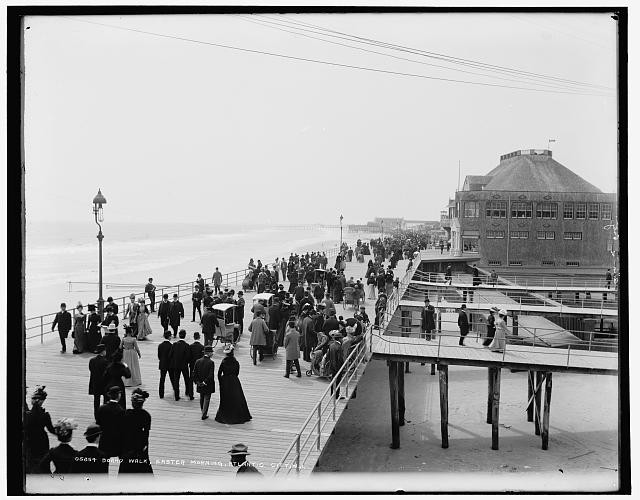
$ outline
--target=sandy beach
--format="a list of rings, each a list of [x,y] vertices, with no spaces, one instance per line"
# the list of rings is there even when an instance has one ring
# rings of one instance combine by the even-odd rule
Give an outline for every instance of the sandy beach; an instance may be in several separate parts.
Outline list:
[[[513,488],[514,478],[522,491],[555,490],[573,490],[608,491],[616,488],[618,478],[617,377],[555,373],[551,409],[549,449],[542,451],[540,437],[534,434],[534,424],[526,421],[527,373],[502,370],[500,413],[500,451],[491,451],[491,426],[486,424],[487,370],[475,367],[453,366],[449,368],[449,449],[441,449],[438,377],[429,374],[429,365],[410,364],[411,374],[405,374],[406,408],[406,424],[400,431],[401,449],[390,449],[391,436],[388,373],[386,363],[372,360],[358,386],[357,398],[350,401],[315,471],[319,473],[328,472],[362,473],[367,472],[404,473],[415,491],[471,491],[487,489],[501,489],[500,476]],[[418,478],[409,473],[421,472]]]

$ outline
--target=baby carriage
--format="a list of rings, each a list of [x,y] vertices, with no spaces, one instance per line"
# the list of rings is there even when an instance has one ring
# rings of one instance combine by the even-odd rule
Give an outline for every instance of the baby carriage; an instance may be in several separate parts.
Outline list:
[[[330,366],[328,352],[323,354],[323,350],[316,350],[311,353],[311,365],[310,369],[306,371],[306,375],[309,376],[315,375],[322,378],[326,378],[331,379],[332,375],[330,370]]]

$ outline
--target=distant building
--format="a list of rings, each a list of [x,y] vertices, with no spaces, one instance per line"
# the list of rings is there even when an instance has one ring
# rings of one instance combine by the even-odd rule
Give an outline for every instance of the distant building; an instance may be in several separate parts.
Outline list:
[[[480,267],[573,268],[601,268],[613,267],[612,252],[612,231],[604,228],[617,220],[617,198],[615,193],[605,193],[553,159],[550,150],[518,150],[500,157],[500,164],[484,176],[472,175],[466,177],[462,190],[457,192],[441,215],[441,224],[450,236],[454,255],[470,253],[480,254]]]

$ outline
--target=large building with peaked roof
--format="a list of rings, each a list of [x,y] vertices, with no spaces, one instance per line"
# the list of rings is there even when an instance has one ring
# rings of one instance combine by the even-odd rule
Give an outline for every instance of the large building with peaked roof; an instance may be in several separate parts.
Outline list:
[[[449,235],[454,255],[476,254],[480,257],[479,266],[489,268],[570,269],[602,270],[614,266],[611,225],[617,220],[617,198],[615,193],[605,193],[553,159],[551,150],[520,150],[500,156],[500,164],[484,175],[468,175],[461,189],[449,203],[446,212],[442,214],[441,221]]]

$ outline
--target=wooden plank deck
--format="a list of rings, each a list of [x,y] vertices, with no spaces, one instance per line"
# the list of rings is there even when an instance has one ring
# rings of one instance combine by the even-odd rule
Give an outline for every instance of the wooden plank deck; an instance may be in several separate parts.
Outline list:
[[[435,363],[440,362],[453,365],[494,366],[526,370],[561,371],[578,373],[617,374],[618,368],[618,353],[592,351],[559,349],[508,344],[505,353],[496,353],[484,348],[479,344],[471,344],[468,336],[464,347],[458,345],[459,336],[454,332],[446,332],[430,341],[418,338],[381,335],[375,330],[372,346],[373,358],[400,361]],[[406,349],[409,345],[414,349]]]
[[[153,333],[147,341],[138,342],[141,353],[140,365],[143,384],[139,386],[151,394],[144,407],[152,416],[149,449],[152,466],[157,477],[227,477],[235,473],[235,468],[229,466],[227,452],[233,444],[241,442],[249,446],[251,461],[260,464],[259,469],[265,476],[271,476],[294,438],[328,386],[327,380],[307,376],[284,378],[285,355],[282,347],[274,360],[269,356],[255,367],[250,357],[248,325],[252,316],[250,312],[253,293],[246,293],[245,330],[238,343],[235,354],[240,364],[240,378],[253,420],[241,425],[221,425],[214,419],[219,403],[219,392],[212,395],[208,420],[202,422],[197,392],[193,401],[185,397],[183,381],[181,385],[181,401],[175,401],[170,381],[166,380],[164,400],[158,397],[159,372],[156,347],[162,340],[162,329],[156,314],[149,317]],[[64,417],[74,418],[79,423],[70,446],[81,450],[86,444],[82,434],[87,425],[93,422],[93,397],[88,394],[88,363],[93,354],[71,355],[72,338],[67,340],[68,354],[60,354],[57,334],[48,334],[45,344],[31,343],[26,351],[26,375],[27,395],[31,394],[36,385],[46,385],[48,398],[44,405],[54,421]],[[311,472],[335,425],[331,417],[322,430],[320,448],[310,453],[306,468],[300,472],[305,475]],[[198,322],[191,322],[192,309],[190,301],[183,300],[186,315],[181,325],[187,332],[186,342],[192,343],[194,332],[201,330]],[[363,278],[367,264],[347,263],[346,277]],[[349,401],[336,400],[336,423]],[[221,343],[217,345],[213,358],[217,369],[223,356]],[[337,314],[348,318],[355,312],[351,306],[344,309],[338,305]],[[367,300],[364,304],[372,320],[374,300]],[[187,483],[176,483],[176,492],[187,491]],[[133,388],[126,388],[128,409]],[[309,364],[300,359],[303,373]],[[117,466],[111,465],[110,474],[116,474]],[[50,436],[50,444],[55,445],[55,437]],[[330,407],[325,414],[329,415],[334,410]]]

